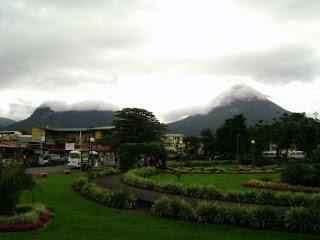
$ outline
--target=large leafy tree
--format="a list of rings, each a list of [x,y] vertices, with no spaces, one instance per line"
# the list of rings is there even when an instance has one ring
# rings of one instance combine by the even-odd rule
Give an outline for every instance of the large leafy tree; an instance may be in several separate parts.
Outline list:
[[[237,152],[237,146],[238,144],[238,148],[239,154],[247,153],[249,149],[249,135],[246,126],[246,118],[241,114],[239,114],[230,119],[227,119],[222,127],[218,129],[216,133],[216,138],[219,152],[227,152],[236,154]]]
[[[250,139],[252,139],[256,141],[255,147],[258,152],[269,150],[270,146],[270,144],[275,143],[276,137],[275,139],[275,135],[277,131],[277,127],[273,125],[267,124],[261,120],[253,126],[248,129],[250,137]],[[276,122],[273,124],[277,125]]]
[[[287,149],[295,146],[297,149],[305,151],[309,153],[316,148],[319,143],[320,131],[320,123],[311,118],[306,117],[304,113],[294,113],[292,114],[285,114],[272,126],[277,130],[276,135],[277,143],[280,149]]]
[[[191,158],[191,159],[196,155],[198,154],[198,151],[200,147],[201,141],[201,139],[196,137],[191,136],[184,138],[184,141],[186,145],[186,153],[187,157]]]
[[[114,137],[115,143],[118,146],[124,143],[137,143],[156,142],[160,141],[161,137],[166,130],[166,125],[160,123],[153,113],[148,111],[144,109],[134,108],[125,108],[120,111],[116,111],[113,123],[115,127]]]
[[[201,140],[204,146],[205,155],[209,155],[213,154],[216,149],[215,148],[215,138],[213,133],[211,129],[207,128],[201,131]]]

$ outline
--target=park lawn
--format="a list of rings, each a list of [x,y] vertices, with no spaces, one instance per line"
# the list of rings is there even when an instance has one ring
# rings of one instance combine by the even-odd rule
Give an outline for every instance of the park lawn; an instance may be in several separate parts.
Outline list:
[[[242,184],[247,181],[254,179],[261,179],[266,176],[274,179],[279,178],[279,173],[258,173],[260,174],[254,173],[213,173],[209,174],[181,174],[179,180],[181,183],[188,184],[194,184],[192,183],[207,185],[211,184],[222,190],[247,190],[250,188],[243,187]],[[169,174],[163,173],[165,174],[159,174],[152,177],[155,180],[161,182],[178,182],[178,177],[174,174]]]
[[[184,240],[188,239],[235,240],[255,239],[264,240],[271,239],[276,240],[280,240],[320,239],[320,237],[316,236],[279,232],[253,230],[228,226],[204,225],[199,224],[153,217],[146,214],[133,211],[125,211],[108,208],[84,199],[78,194],[72,190],[71,185],[73,181],[80,174],[72,174],[68,176],[50,176],[46,179],[39,179],[37,182],[43,191],[36,194],[38,199],[49,207],[53,208],[56,213],[55,219],[44,229],[30,232],[12,233],[0,233],[0,240],[69,240],[77,240],[88,239],[92,240],[111,239],[119,239],[124,240],[128,239],[137,240],[149,239]],[[30,194],[25,193],[23,197],[23,201],[28,202],[31,198]]]

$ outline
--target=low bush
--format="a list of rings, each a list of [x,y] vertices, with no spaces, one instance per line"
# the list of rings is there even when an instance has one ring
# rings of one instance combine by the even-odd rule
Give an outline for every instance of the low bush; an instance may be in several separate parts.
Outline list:
[[[307,233],[320,233],[320,209],[315,209],[300,207],[296,207],[298,208],[293,208],[288,211],[285,217],[285,225],[286,229],[287,229],[294,232]]]
[[[229,160],[221,160],[217,161],[209,160],[208,161],[198,160],[190,161],[190,160],[188,161],[179,162],[175,161],[169,161],[167,162],[167,166],[170,168],[187,167],[207,167],[219,165],[224,164],[230,164],[237,163],[237,161]]]
[[[206,223],[221,224],[262,229],[276,229],[282,226],[283,221],[275,209],[264,207],[246,207],[239,205],[227,205],[204,201],[197,204],[197,206],[193,207],[182,199],[163,197],[152,206],[152,214],[156,216],[165,217],[169,217],[187,220],[192,220],[201,223]]]
[[[131,193],[127,191],[120,189],[118,190],[111,191],[111,194],[107,194],[107,197],[106,197],[110,207],[121,209],[131,209],[135,208],[136,203],[136,199],[134,195]]]
[[[15,212],[16,207],[19,202],[21,192],[25,190],[31,190],[35,186],[35,182],[32,176],[25,172],[25,166],[20,164],[11,164],[3,166],[0,162],[0,215],[9,215]]]
[[[176,218],[184,220],[190,220],[193,218],[193,214],[191,205],[189,204],[184,200],[180,198],[174,198],[162,197],[162,198],[155,202],[152,206],[151,210],[153,215],[163,217],[169,217]]]
[[[252,227],[260,229],[275,229],[279,227],[282,223],[281,222],[281,218],[277,213],[275,209],[268,207],[259,207],[257,208],[253,208],[250,219]]]
[[[135,207],[136,203],[136,199],[133,194],[121,189],[115,190],[111,190],[97,186],[96,184],[92,182],[87,182],[89,181],[85,178],[78,178],[73,184],[73,188],[78,191],[83,195],[88,198],[92,200],[105,205],[108,206],[120,209],[132,209]]]
[[[92,178],[97,178],[107,176],[114,174],[119,173],[119,170],[116,169],[112,167],[107,167],[105,168],[95,169],[92,173]]]
[[[299,185],[315,187],[320,186],[320,167],[317,163],[316,165],[301,163],[295,163],[297,164],[292,164],[285,167],[281,173],[281,181],[287,183],[291,185]]]

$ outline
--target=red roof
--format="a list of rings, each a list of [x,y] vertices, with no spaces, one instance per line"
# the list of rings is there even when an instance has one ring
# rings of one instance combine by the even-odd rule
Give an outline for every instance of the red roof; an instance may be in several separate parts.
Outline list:
[[[20,146],[15,144],[9,143],[0,143],[0,148],[7,148],[16,149],[14,148],[22,149],[26,149],[26,146]]]

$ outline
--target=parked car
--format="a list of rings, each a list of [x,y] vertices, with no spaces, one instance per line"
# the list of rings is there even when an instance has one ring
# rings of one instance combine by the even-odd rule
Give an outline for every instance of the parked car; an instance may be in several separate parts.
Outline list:
[[[65,164],[65,159],[60,157],[60,155],[58,154],[45,154],[43,155],[42,156],[43,160],[45,161],[45,165],[58,165]]]
[[[264,158],[276,158],[277,156],[277,151],[263,151],[262,154]]]
[[[43,156],[39,156],[37,163],[38,166],[45,166],[49,164],[49,160],[45,157]]]
[[[289,159],[304,159],[305,157],[305,152],[303,151],[289,151],[287,157]]]

